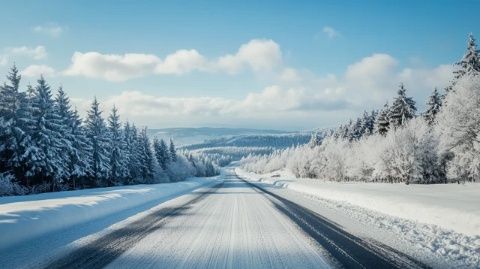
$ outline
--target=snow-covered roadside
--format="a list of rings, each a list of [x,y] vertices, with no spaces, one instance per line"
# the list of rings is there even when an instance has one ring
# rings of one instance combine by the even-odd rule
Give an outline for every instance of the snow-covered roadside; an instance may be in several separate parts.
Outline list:
[[[432,224],[461,233],[475,236],[480,234],[480,184],[448,184],[426,185],[414,185],[379,183],[345,183],[331,182],[312,179],[296,179],[294,175],[284,170],[261,175],[244,171],[240,168],[236,168],[237,175],[250,180],[266,182],[274,185],[325,199],[345,202],[389,215],[428,224]]]
[[[76,191],[45,193],[36,195],[0,197],[0,249],[4,249],[48,233],[66,229],[72,226],[89,222],[152,202],[162,202],[186,193],[200,187],[212,184],[218,181],[220,177],[210,178],[192,178],[182,182],[147,185],[122,186],[116,187],[88,189]]]
[[[296,179],[286,171],[278,171],[273,173],[261,175],[245,172],[237,167],[236,173],[245,180],[260,181],[277,186],[278,193],[286,198],[299,203],[340,225],[352,233],[362,237],[370,238],[406,253],[435,268],[480,268],[480,237],[478,230],[469,230],[470,235],[451,229],[441,227],[434,224],[425,224],[415,218],[417,214],[416,210],[429,213],[426,209],[436,200],[438,209],[432,206],[432,214],[438,214],[445,203],[450,204],[445,214],[455,214],[449,218],[457,218],[460,227],[471,225],[476,228],[474,221],[478,218],[478,211],[473,210],[473,205],[478,203],[478,187],[469,185],[451,185],[451,191],[433,188],[429,193],[427,186],[408,186],[400,184],[382,184],[346,183],[323,182],[318,180]],[[375,208],[387,208],[389,201],[382,205],[384,197],[396,200],[398,204],[385,214]],[[410,207],[412,214],[406,218],[400,217],[398,213]],[[460,211],[470,211],[474,217],[465,218],[466,214]],[[359,203],[357,199],[367,199],[371,204]],[[424,217],[432,221],[436,220],[432,215]],[[474,204],[462,208],[469,200]],[[455,224],[456,220],[451,220],[446,223]],[[455,207],[459,207],[459,213],[455,213]],[[405,200],[410,197],[409,202],[400,202]],[[403,188],[409,188],[410,194]],[[301,195],[305,199],[297,199]],[[464,192],[460,191],[463,186]],[[455,203],[455,199],[460,200]]]

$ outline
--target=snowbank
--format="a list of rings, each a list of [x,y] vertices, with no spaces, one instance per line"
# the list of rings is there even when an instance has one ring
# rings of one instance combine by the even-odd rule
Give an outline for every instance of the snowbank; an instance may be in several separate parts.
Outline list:
[[[41,235],[70,227],[74,225],[81,224],[145,204],[149,202],[158,201],[159,203],[183,194],[205,185],[212,184],[217,181],[218,177],[212,178],[193,178],[182,182],[147,185],[124,186],[116,187],[91,189],[23,196],[0,197],[0,249],[9,247],[13,245],[36,237]]]
[[[480,235],[480,184],[449,184],[427,185],[414,185],[379,183],[341,183],[310,179],[298,179],[292,174],[287,171],[283,170],[261,175],[247,172],[237,167],[235,172],[241,177],[245,179],[265,182],[320,198],[345,202],[392,216],[420,222],[421,223],[437,225],[444,228],[468,235]]]

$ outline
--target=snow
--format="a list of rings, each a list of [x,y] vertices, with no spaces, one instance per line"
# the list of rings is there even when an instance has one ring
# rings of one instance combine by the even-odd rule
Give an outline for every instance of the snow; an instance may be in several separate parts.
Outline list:
[[[182,182],[147,185],[140,185],[90,189],[23,196],[0,197],[0,249],[5,249],[35,238],[80,224],[84,224],[101,218],[111,216],[122,211],[134,208],[150,202],[161,202],[186,193],[200,187],[216,182],[219,178],[192,178]]]
[[[420,222],[439,226],[469,235],[480,235],[480,184],[444,184],[424,185],[412,184],[366,183],[335,182],[312,179],[298,179],[292,174],[285,170],[259,175],[247,172],[237,167],[236,171],[240,176],[250,179],[259,180],[300,192],[326,199],[345,202],[389,215]]]
[[[237,179],[225,181],[224,185],[204,199],[167,221],[161,229],[157,229],[136,244],[107,266],[107,268],[259,268],[326,268],[330,267],[318,246],[312,242],[284,215],[273,206],[270,201],[243,182]]]
[[[328,182],[311,179],[298,179],[286,170],[281,170],[266,174],[253,174],[236,167],[236,173],[241,177],[247,180],[272,184],[274,192],[309,209],[342,226],[353,234],[375,240],[407,254],[434,268],[480,268],[480,231],[478,227],[479,211],[475,207],[479,202],[479,186],[474,184],[452,185],[415,185],[372,183],[348,183]]]

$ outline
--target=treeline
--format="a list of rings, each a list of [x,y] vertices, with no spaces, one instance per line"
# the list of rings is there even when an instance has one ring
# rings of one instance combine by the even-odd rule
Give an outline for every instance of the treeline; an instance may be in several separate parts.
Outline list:
[[[218,166],[223,167],[228,165],[234,161],[238,161],[245,157],[252,155],[263,155],[272,153],[275,149],[272,147],[244,147],[228,146],[219,147],[203,148],[192,150],[190,151],[201,156],[207,156],[212,162]]]
[[[207,157],[177,154],[172,140],[167,148],[165,141],[154,140],[152,144],[147,134],[147,128],[139,128],[128,122],[122,124],[117,110],[114,106],[107,119],[103,117],[99,102],[94,98],[85,120],[81,119],[76,109],[72,109],[69,98],[61,87],[54,97],[51,88],[42,76],[34,87],[28,86],[26,91],[20,91],[21,76],[14,65],[7,77],[7,83],[0,87],[0,195],[34,193],[52,191],[144,183],[151,183],[181,180],[189,176],[211,176],[218,173],[211,162]]]
[[[250,135],[241,135],[229,137],[225,137],[204,141],[206,142],[185,146],[184,148],[189,150],[209,148],[224,147],[269,147],[278,149],[282,148],[286,148],[300,145],[308,143],[310,136],[309,134],[297,133],[290,134],[272,134]]]
[[[401,83],[397,96],[389,106],[388,102],[380,111],[364,112],[362,116],[330,131],[326,138],[322,139],[314,132],[308,146],[296,147],[262,156],[253,156],[242,161],[244,168],[256,172],[268,172],[287,167],[299,177],[317,178],[338,181],[359,181],[425,183],[470,182],[480,181],[480,60],[474,37],[470,34],[467,44],[467,50],[462,59],[455,65],[454,78],[450,86],[446,88],[442,95],[436,88],[426,102],[426,110],[418,115],[414,99],[407,96],[405,86]]]

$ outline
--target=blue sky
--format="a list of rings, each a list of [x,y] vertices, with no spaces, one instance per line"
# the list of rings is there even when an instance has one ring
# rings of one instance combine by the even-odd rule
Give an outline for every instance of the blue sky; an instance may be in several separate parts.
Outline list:
[[[103,102],[105,111],[116,103],[125,119],[155,127],[200,126],[220,126],[289,129],[307,129],[333,125],[342,122],[366,109],[376,108],[394,95],[398,84],[403,81],[422,109],[425,98],[435,86],[444,88],[450,79],[451,64],[460,59],[465,49],[466,35],[471,32],[477,34],[480,1],[341,1],[279,1],[11,1],[3,4],[0,28],[0,70],[4,75],[14,60],[24,74],[24,84],[33,83],[42,72],[55,89],[62,84],[82,112],[95,95]]]

